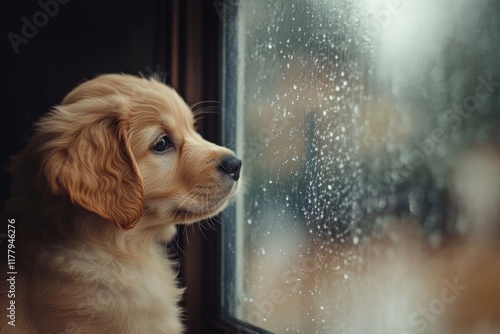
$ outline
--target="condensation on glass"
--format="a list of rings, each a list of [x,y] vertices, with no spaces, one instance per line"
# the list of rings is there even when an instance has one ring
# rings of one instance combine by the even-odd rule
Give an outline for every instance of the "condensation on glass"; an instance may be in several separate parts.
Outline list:
[[[225,47],[226,85],[231,87],[234,108],[227,109],[227,133],[243,163],[244,194],[236,202],[234,229],[225,241],[225,261],[230,261],[231,274],[225,273],[227,312],[238,319],[277,333],[418,333],[423,326],[411,321],[412,307],[400,291],[410,289],[395,282],[391,289],[373,292],[381,286],[369,282],[367,275],[378,276],[377,264],[369,261],[379,242],[396,237],[392,231],[413,228],[426,239],[431,250],[452,235],[487,230],[500,216],[495,210],[500,202],[499,162],[500,106],[500,3],[492,0],[359,0],[351,1],[329,0],[252,0],[230,5],[235,10],[232,28],[224,34],[234,36]],[[417,296],[422,292],[417,283],[410,292]],[[477,173],[483,178],[471,180]]]

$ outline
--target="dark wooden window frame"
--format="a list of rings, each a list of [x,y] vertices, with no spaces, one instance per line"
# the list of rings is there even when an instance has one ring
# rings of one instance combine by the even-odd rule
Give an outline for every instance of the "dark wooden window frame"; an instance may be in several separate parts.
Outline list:
[[[164,59],[169,59],[170,84],[175,87],[190,105],[202,101],[217,101],[221,103],[226,80],[234,80],[234,78],[223,78],[223,53],[225,42],[223,32],[225,25],[233,23],[227,16],[236,14],[235,0],[216,1],[206,0],[170,0],[166,6],[167,31],[172,35],[166,37],[171,47],[170,54],[166,54]],[[182,303],[185,310],[186,325],[189,333],[263,333],[259,329],[224,314],[222,291],[224,284],[221,267],[223,263],[222,234],[224,225],[235,223],[229,219],[220,217],[221,224],[217,224],[217,230],[201,230],[196,226],[181,226],[177,235],[181,250],[177,253],[181,256],[180,278],[186,288],[185,298]],[[198,131],[207,139],[218,144],[224,144],[223,124],[226,111],[222,110],[218,113],[203,118]],[[232,95],[228,99],[235,99]]]

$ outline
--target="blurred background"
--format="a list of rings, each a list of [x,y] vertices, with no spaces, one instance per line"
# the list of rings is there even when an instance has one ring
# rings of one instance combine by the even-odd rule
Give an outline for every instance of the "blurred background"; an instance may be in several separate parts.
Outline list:
[[[238,51],[237,69],[233,70],[237,86],[236,119],[229,122],[237,152],[243,156],[246,191],[238,203],[235,256],[235,305],[232,311],[235,316],[274,332],[364,333],[361,319],[369,319],[377,306],[352,308],[363,295],[360,291],[367,278],[366,270],[378,263],[370,260],[375,245],[384,240],[403,243],[398,231],[412,229],[412,238],[422,240],[426,250],[437,250],[451,240],[467,236],[496,236],[500,225],[500,64],[500,3],[491,0],[467,1],[307,0],[301,1],[240,1],[232,33],[237,36],[226,52]],[[390,327],[391,319],[372,320],[372,333],[385,333],[395,329],[421,332],[407,322],[408,316],[397,312],[408,307],[400,300],[391,309],[401,326]],[[375,329],[381,321],[386,327]]]

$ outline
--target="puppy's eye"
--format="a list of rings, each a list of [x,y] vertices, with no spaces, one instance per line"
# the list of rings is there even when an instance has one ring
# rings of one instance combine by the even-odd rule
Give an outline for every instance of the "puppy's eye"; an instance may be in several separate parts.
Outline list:
[[[171,147],[173,147],[173,144],[166,135],[159,137],[158,139],[154,141],[152,148],[154,151],[158,153],[162,153],[166,151]]]

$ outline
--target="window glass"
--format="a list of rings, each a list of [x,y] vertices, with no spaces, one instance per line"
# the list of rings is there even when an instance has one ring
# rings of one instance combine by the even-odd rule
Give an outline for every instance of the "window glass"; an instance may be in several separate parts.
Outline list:
[[[243,159],[244,192],[229,215],[236,217],[233,226],[224,226],[224,307],[230,316],[274,332],[327,333],[359,333],[418,332],[421,327],[408,320],[414,310],[399,289],[410,289],[396,284],[386,291],[366,279],[368,274],[383,281],[385,276],[373,269],[377,265],[370,260],[379,243],[399,241],[393,231],[413,228],[429,249],[436,249],[451,236],[487,231],[500,217],[495,209],[500,203],[498,138],[500,133],[499,91],[500,87],[500,3],[492,0],[354,0],[251,0],[231,3],[225,34],[225,80],[226,140]],[[473,188],[490,190],[479,200]],[[415,284],[411,291],[416,297],[423,288]],[[484,179],[469,180],[479,172]]]

